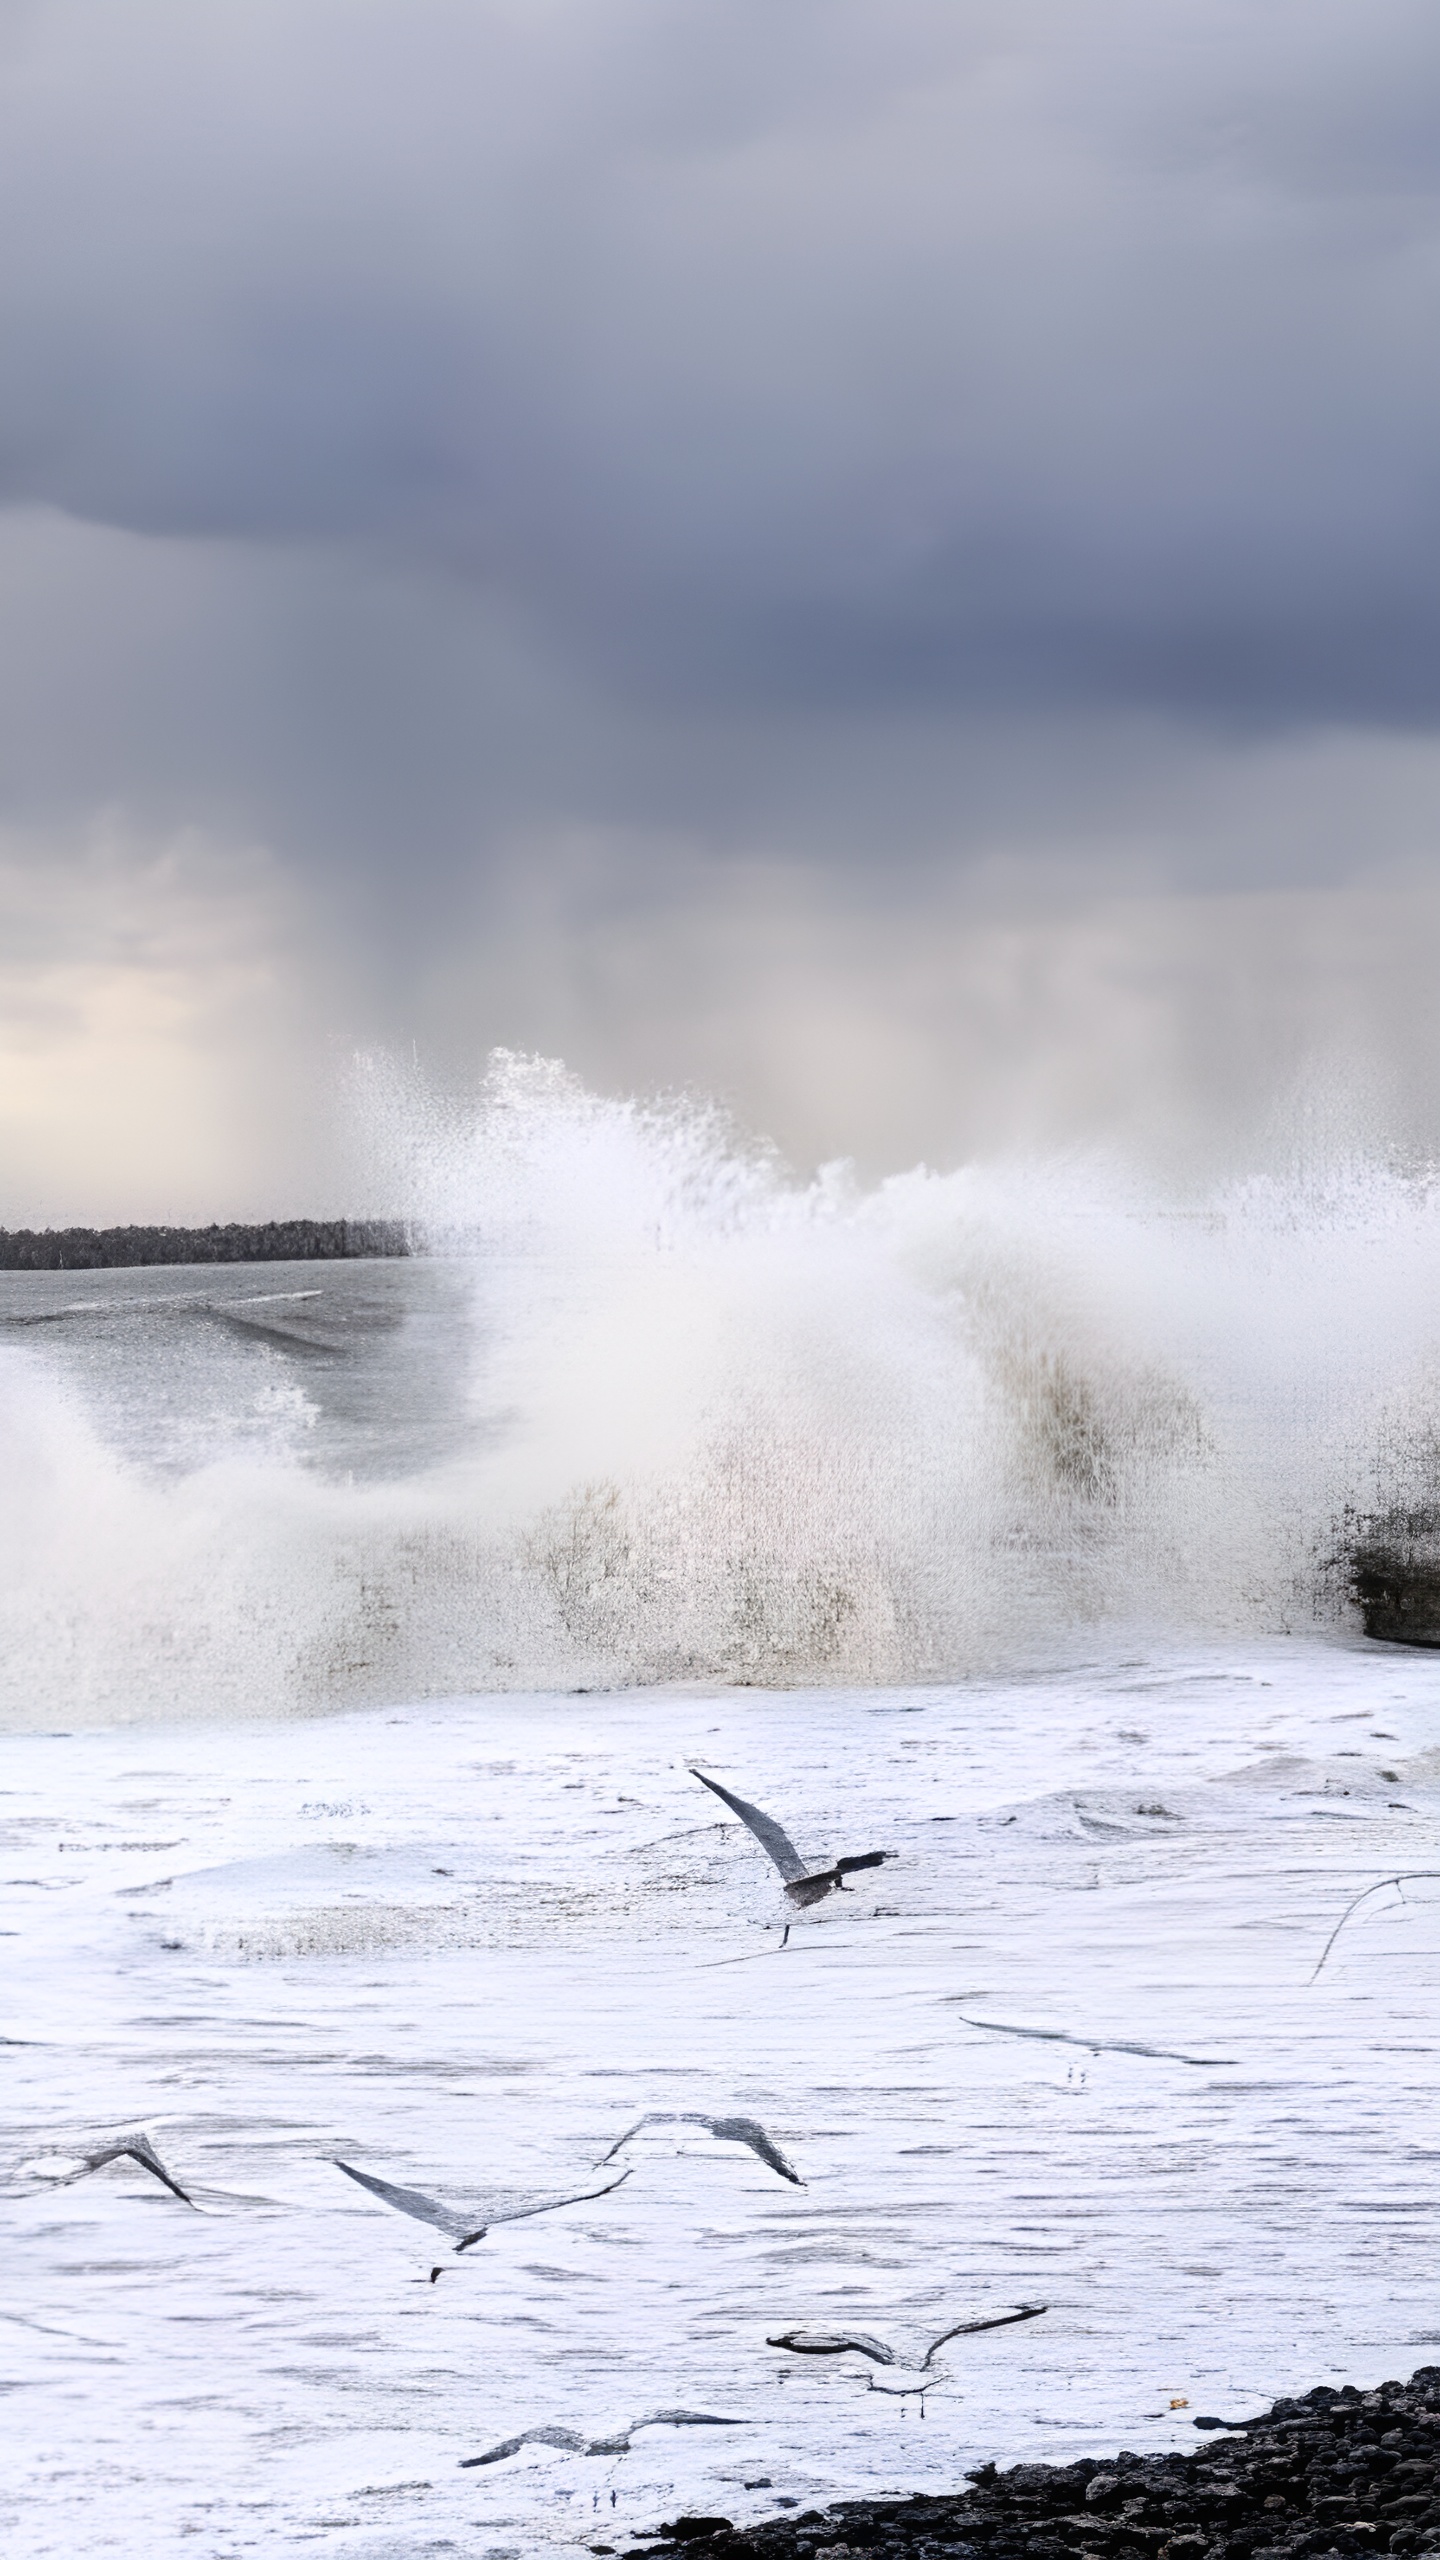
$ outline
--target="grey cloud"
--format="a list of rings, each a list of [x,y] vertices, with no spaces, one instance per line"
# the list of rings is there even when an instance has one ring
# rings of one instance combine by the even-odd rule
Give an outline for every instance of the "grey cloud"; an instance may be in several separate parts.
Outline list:
[[[933,718],[926,703],[763,703],[682,709],[608,693],[548,653],[492,600],[410,564],[322,546],[155,539],[35,511],[0,518],[0,810],[44,833],[113,807],[143,832],[199,825],[219,841],[262,841],[317,882],[335,939],[372,956],[409,1037],[430,955],[514,912],[511,882],[549,919],[557,969],[568,937],[588,938],[598,915],[674,904],[709,864],[734,865],[738,900],[746,865],[812,867],[897,896],[902,877],[1018,873],[1026,906],[1068,870],[1104,889],[1165,878],[1240,886],[1260,879],[1337,881],[1384,864],[1424,862],[1440,833],[1440,776],[1426,744],[1365,729],[1297,732],[1292,753],[1145,712]],[[528,1046],[524,1021],[507,1014],[506,1038]],[[568,849],[590,847],[578,872]]]
[[[438,655],[453,590],[605,696],[704,721],[764,704],[858,716],[1104,704],[1245,724],[1333,718],[1430,723],[1440,671],[1436,553],[1440,343],[1426,321],[1440,248],[1440,141],[1421,108],[1440,74],[1440,24],[1408,0],[1290,0],[1262,14],[1209,0],[985,5],[729,5],[377,6],[43,0],[9,19],[0,84],[0,485],[10,497],[145,535],[361,552],[430,583]]]
[[[420,1042],[459,1081],[490,1041],[560,1052],[601,1084],[713,1084],[802,1159],[857,1148],[868,1165],[1114,1130],[1144,1150],[1257,1144],[1276,1096],[1319,1058],[1396,1096],[1395,1127],[1434,1142],[1436,1057],[1425,994],[1440,813],[1440,339],[1430,322],[1440,264],[1440,20],[1417,0],[1092,0],[185,0],[0,0],[0,821],[8,978],[25,1200],[77,1216],[145,1209],[155,1091],[181,1098],[177,1188],[202,1214],[263,1213],[282,1164],[297,1208],[327,1197],[301,1110],[350,1038]]]

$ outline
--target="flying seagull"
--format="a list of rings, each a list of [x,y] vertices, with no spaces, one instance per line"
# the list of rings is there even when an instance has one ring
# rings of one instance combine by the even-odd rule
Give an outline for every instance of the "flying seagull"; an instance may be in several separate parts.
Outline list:
[[[741,2420],[678,2409],[658,2411],[637,2419],[615,2435],[590,2441],[575,2430],[554,2425],[532,2428],[498,2444],[479,2456],[464,2459],[459,2468],[481,2467],[507,2459],[528,2444],[536,2443],[593,2456],[628,2453],[633,2435],[644,2428],[660,2425],[679,2427],[704,2426],[733,2426],[745,2423]]]
[[[811,1873],[786,1832],[776,1821],[696,1768],[691,1773],[736,1813],[760,1843],[781,1874],[787,1898],[803,1907],[819,1902],[835,1889],[844,1889],[843,1878],[852,1872],[879,1866],[890,1853],[875,1851],[861,1855],[842,1857],[827,1869]]]
[[[633,2173],[629,2170],[600,2190],[520,2201],[511,2196],[483,2198],[467,2213],[461,2213],[419,2192],[383,2180],[352,2167],[337,2158],[332,2163],[346,2175],[395,2210],[432,2225],[453,2237],[457,2255],[484,2239],[490,2226],[593,2200],[612,2191]],[[432,2284],[442,2271],[438,2266],[430,2271]]]
[[[885,2342],[860,2330],[797,2329],[767,2339],[766,2344],[804,2355],[831,2356],[854,2351],[881,2368],[893,2368],[923,2376],[930,2370],[936,2352],[952,2338],[1025,2322],[1042,2315],[1049,2307],[1028,2305],[999,2316],[957,2324],[933,2340],[921,2358],[904,2358]],[[932,2386],[922,2382],[898,2387],[902,2390],[924,2390]],[[870,2386],[884,2389],[892,2386],[876,2385],[872,2376]]]
[[[1333,1948],[1353,1913],[1373,1895],[1383,1890],[1393,1888],[1398,1889],[1404,1902],[1403,1886],[1407,1881],[1436,1880],[1436,1871],[1408,1871],[1368,1886],[1348,1904],[1329,1936],[1310,1979],[1312,1985],[1318,1979]]]
[[[1106,2040],[1057,2029],[1011,2024],[990,2019],[981,2019],[962,2012],[961,2021],[984,2031],[1043,2041],[1055,2041],[1079,2047],[1095,2054],[1111,2051],[1147,2058],[1171,2059],[1192,2067],[1237,2067],[1228,2057],[1196,2057],[1174,2049],[1160,2048],[1132,2040]]]
[[[598,2165],[605,2166],[637,2135],[650,2126],[684,2124],[700,2126],[718,2140],[740,2143],[750,2148],[763,2163],[789,2182],[801,2185],[805,2183],[762,2126],[755,2120],[745,2116],[714,2117],[700,2112],[652,2112],[645,2115],[616,2142]]]
[[[168,2172],[146,2135],[139,2134],[118,2140],[80,2156],[80,2165],[66,2171],[40,2170],[57,2185],[73,2183],[119,2158],[129,2158],[145,2169],[178,2198],[194,2208],[193,2199]]]

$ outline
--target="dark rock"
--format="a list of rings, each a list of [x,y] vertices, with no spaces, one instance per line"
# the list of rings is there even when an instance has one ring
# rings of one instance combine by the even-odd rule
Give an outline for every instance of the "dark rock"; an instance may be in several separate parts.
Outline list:
[[[1207,2438],[1193,2453],[1146,2456],[1123,2450],[1104,2463],[980,2465],[953,2495],[850,2502],[741,2529],[712,2518],[683,2518],[659,2531],[653,2560],[685,2540],[738,2560],[822,2560],[1013,2560],[1256,2560],[1359,2560],[1364,2553],[1440,2553],[1440,2368],[1424,2367],[1407,2383],[1387,2382],[1374,2392],[1320,2387],[1303,2397],[1281,2399],[1263,2416]]]
[[[1409,1510],[1397,1509],[1357,1523],[1359,1533],[1349,1558],[1349,1582],[1367,1635],[1388,1642],[1427,1648],[1440,1647],[1440,1506],[1425,1504]]]

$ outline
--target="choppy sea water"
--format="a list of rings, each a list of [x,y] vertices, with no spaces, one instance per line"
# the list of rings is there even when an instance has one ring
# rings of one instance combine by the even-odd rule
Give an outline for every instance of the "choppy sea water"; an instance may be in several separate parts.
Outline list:
[[[451,1261],[414,1258],[330,1263],[300,1262],[0,1274],[0,1346],[14,1375],[45,1383],[56,1408],[89,1434],[99,1459],[132,1471],[135,1484],[174,1484],[228,1460],[294,1467],[347,1485],[413,1476],[471,1446],[475,1429],[466,1392],[467,1359],[475,1306],[475,1272]]]
[[[856,2490],[953,2485],[972,2460],[1193,2444],[1192,2414],[1236,2415],[1323,2378],[1374,2381],[1434,2359],[1434,2015],[1440,1885],[1425,1876],[1368,1900],[1311,1979],[1349,1898],[1386,1876],[1440,1867],[1440,1658],[1366,1644],[1348,1592],[1347,1555],[1373,1513],[1440,1505],[1440,1193],[1428,1173],[1360,1161],[1167,1206],[1096,1166],[919,1171],[865,1193],[838,1167],[800,1185],[701,1108],[603,1103],[554,1069],[502,1060],[473,1121],[407,1129],[387,1195],[432,1249],[411,1262],[11,1276],[0,1284],[0,1936],[7,2546],[23,2559],[342,2547],[373,2560],[454,2549],[492,2560],[616,2543],[682,2509],[747,2517]],[[465,2208],[489,2189],[575,2193],[640,2116],[753,2115],[801,2170],[801,2187],[697,2127],[651,2127],[607,2197],[493,2230],[463,2257],[344,2178],[334,2159]],[[888,1862],[793,1923],[760,1849],[690,1774],[696,1764],[779,1817],[814,1861],[883,1848]],[[598,2443],[677,2407],[732,2423],[635,2431],[629,2452],[535,2444],[479,2470],[461,2463],[537,2426]],[[141,2126],[195,2206],[123,2161],[67,2184],[78,2155]],[[900,2361],[801,2357],[769,2342],[806,2323],[871,2331]],[[1043,2317],[950,2342],[918,2390],[894,2388],[944,2328],[1043,2301]]]
[[[1374,1897],[1310,1977],[1347,1899],[1379,1876],[1440,1865],[1440,1662],[1364,1643],[1153,1648],[1033,1678],[911,1689],[464,1698],[291,1723],[229,1720],[9,1737],[0,1805],[6,2266],[0,2301],[8,2549],[20,2556],[288,2551],[330,2541],[363,2555],[528,2554],[615,2544],[681,2510],[746,2518],[848,2492],[952,2486],[973,2461],[1194,2445],[1193,2413],[1237,2416],[1320,2379],[1374,2381],[1436,2359],[1434,2018],[1440,1883]],[[688,2110],[759,2117],[804,2177],[799,2188],[699,2129],[656,2127],[629,2147],[632,2177],[600,2201],[494,2230],[467,2255],[348,2184],[332,2158],[460,2203],[490,2187],[573,2192],[641,2114]],[[779,1814],[813,1859],[881,1846],[892,1860],[796,1922],[782,1952],[779,1884],[753,1840],[695,1784],[692,1762]],[[800,2323],[855,2324],[912,2355],[950,2323],[1039,2301],[1044,2318],[951,2343],[924,2403],[871,2388],[861,2357],[799,2358],[766,2342]],[[675,2406],[735,2420],[732,2428],[641,2431],[623,2456],[533,2446],[487,2469],[460,2462],[534,2425],[566,2425],[591,2442]],[[53,2174],[104,2135],[141,2126],[196,2202],[191,2211],[128,2162],[62,2186]]]
[[[316,1713],[456,1693],[743,1682],[772,1687],[921,1684],[1069,1661],[1088,1644],[1242,1641],[1354,1627],[1346,1566],[1367,1519],[1440,1508],[1440,1186],[1429,1172],[1361,1159],[1228,1185],[1204,1202],[1166,1203],[1103,1163],[918,1170],[865,1191],[841,1166],[801,1183],[699,1106],[606,1103],[543,1064],[502,1060],[472,1120],[413,1133],[392,1182],[426,1257],[388,1263],[11,1276],[0,1282],[0,1724]]]

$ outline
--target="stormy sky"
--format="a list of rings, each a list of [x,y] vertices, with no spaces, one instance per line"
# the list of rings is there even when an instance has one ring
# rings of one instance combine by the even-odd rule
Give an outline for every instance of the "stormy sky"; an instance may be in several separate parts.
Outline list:
[[[333,1100],[353,1049],[382,1042],[461,1083],[492,1043],[559,1053],[605,1088],[691,1084],[722,1092],[805,1163],[850,1152],[868,1168],[1097,1137],[1200,1167],[1262,1144],[1306,1088],[1419,1146],[1440,1143],[1440,1029],[1431,1022],[1440,886],[1440,18],[1414,0],[375,0],[0,0],[0,1220],[247,1214],[347,1205]]]

